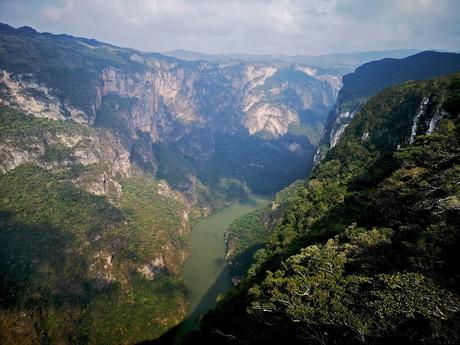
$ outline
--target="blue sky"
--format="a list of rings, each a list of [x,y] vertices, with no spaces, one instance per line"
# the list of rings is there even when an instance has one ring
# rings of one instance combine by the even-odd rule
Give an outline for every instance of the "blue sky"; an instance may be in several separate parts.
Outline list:
[[[407,48],[460,50],[460,0],[0,0],[0,21],[15,26],[29,25],[42,32],[65,33],[92,38],[122,46],[131,47],[146,51],[165,51],[178,48],[213,53],[235,52],[252,53],[319,54],[328,53]]]

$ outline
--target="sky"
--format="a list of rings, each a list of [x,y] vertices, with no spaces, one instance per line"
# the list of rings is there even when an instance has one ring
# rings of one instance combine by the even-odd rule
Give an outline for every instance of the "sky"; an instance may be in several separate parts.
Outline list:
[[[406,48],[460,50],[460,0],[0,0],[0,21],[16,27],[27,25],[41,32],[64,33],[95,39],[121,46],[147,51],[163,52],[175,49],[184,49],[209,53],[296,54],[314,55],[330,53],[395,49]]]

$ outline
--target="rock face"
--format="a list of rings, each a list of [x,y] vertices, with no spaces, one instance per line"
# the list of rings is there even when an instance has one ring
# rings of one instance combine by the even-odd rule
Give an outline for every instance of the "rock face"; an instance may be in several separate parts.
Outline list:
[[[72,182],[91,193],[98,195],[110,196],[113,200],[121,196],[121,188],[118,179],[137,177],[146,175],[141,169],[130,161],[130,153],[118,137],[108,132],[99,132],[89,128],[75,125],[72,130],[57,132],[42,130],[26,137],[2,135],[0,159],[0,173],[6,173],[24,164],[34,164],[52,171],[66,170],[80,166],[89,172],[79,174]]]
[[[168,151],[162,157],[173,155],[182,157],[178,161],[186,161],[182,166],[191,165],[173,185],[192,195],[196,194],[196,183],[209,170],[232,171],[228,177],[240,180],[259,192],[275,192],[259,190],[247,178],[257,173],[263,175],[269,186],[280,182],[282,187],[308,173],[309,163],[324,126],[326,115],[334,103],[340,86],[340,75],[336,72],[297,63],[275,62],[253,62],[235,61],[220,64],[201,61],[185,61],[159,54],[147,53],[112,46],[92,40],[19,30],[3,25],[0,29],[2,37],[0,59],[0,103],[36,117],[80,123],[89,127],[107,129],[112,132],[118,151],[115,170],[141,170],[145,173],[155,175],[159,169],[168,180],[174,180],[174,173],[160,157],[162,151]],[[237,143],[253,151],[232,161],[232,155],[224,162],[222,152],[241,151]],[[277,151],[284,163],[270,161],[271,151]],[[23,46],[10,56],[11,47],[19,43]],[[92,156],[80,150],[78,154],[80,158]],[[224,136],[226,147],[218,146]],[[245,174],[235,173],[241,165]],[[46,59],[48,55],[56,56],[53,60]],[[95,132],[93,139],[100,136],[100,132]],[[262,166],[272,168],[255,170]],[[33,62],[27,51],[34,56]],[[208,165],[219,164],[218,168]]]
[[[310,111],[312,115],[321,116],[324,111],[330,108],[336,96],[340,83],[340,77],[332,72],[317,74],[316,69],[305,66],[294,65],[287,67],[259,67],[250,65],[245,68],[246,83],[243,88],[242,101],[242,108],[244,115],[243,123],[248,130],[250,134],[265,132],[272,136],[277,137],[286,134],[292,125],[299,125],[303,122],[306,123],[313,122],[304,115]]]
[[[101,71],[97,79],[90,108],[95,111],[89,111],[75,107],[64,102],[55,95],[55,90],[49,86],[34,73],[20,74],[4,70],[0,72],[0,82],[2,86],[1,103],[38,117],[59,120],[72,120],[78,123],[93,125],[105,97],[111,93],[132,101],[128,116],[130,130],[134,133],[138,130],[149,134],[153,141],[165,140],[175,127],[206,126],[214,126],[220,130],[233,132],[246,129],[249,134],[264,132],[273,137],[278,137],[287,133],[290,125],[304,122],[308,123],[310,119],[301,116],[308,111],[319,117],[334,104],[341,78],[334,72],[323,71],[318,75],[315,69],[307,66],[267,65],[240,63],[228,66],[222,66],[202,62],[190,63],[177,60],[172,61],[157,59],[150,59],[141,73],[108,66]],[[81,87],[90,87],[93,85],[81,85]],[[225,117],[231,122],[222,121]]]
[[[0,72],[0,84],[4,85],[2,97],[0,100],[0,104],[15,108],[32,115],[41,118],[46,118],[54,120],[65,120],[69,118],[78,123],[89,123],[91,117],[78,109],[62,102],[52,95],[52,90],[37,81],[32,74],[23,75],[21,74],[13,74],[5,70]]]
[[[101,86],[97,93],[103,98],[109,94],[115,94],[121,97],[135,99],[129,110],[129,121],[133,131],[139,130],[149,134],[153,141],[170,140],[170,136],[174,130],[180,135],[187,131],[187,127],[195,126],[210,127],[226,132],[246,131],[250,134],[265,132],[272,137],[278,137],[287,133],[290,125],[302,123],[302,113],[310,111],[319,116],[334,103],[340,79],[334,74],[318,75],[305,72],[306,66],[261,66],[242,63],[230,66],[222,66],[199,62],[191,65],[180,61],[168,62],[157,60],[150,62],[148,70],[142,73],[129,73],[109,67],[103,70],[100,80]]]

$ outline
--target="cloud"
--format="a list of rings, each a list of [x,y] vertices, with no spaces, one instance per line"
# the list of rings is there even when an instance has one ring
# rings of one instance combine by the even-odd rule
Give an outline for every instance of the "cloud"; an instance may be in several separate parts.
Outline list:
[[[41,10],[41,14],[45,17],[51,20],[55,21],[59,21],[64,19],[72,15],[74,7],[74,3],[73,1],[69,1],[61,7],[52,6],[48,6]]]
[[[149,51],[163,51],[179,48],[215,53],[227,52],[309,54],[402,48],[431,48],[458,49],[460,40],[459,33],[460,1],[455,0],[239,0],[63,0],[0,0],[0,21],[17,26],[30,25],[41,31],[65,33],[94,38],[116,44]]]

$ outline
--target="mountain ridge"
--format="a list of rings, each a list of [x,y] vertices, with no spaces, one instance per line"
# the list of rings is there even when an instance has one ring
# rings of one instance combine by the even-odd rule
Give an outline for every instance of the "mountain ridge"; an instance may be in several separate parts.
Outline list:
[[[314,150],[312,143],[318,143],[327,111],[333,105],[340,82],[340,76],[335,72],[298,65],[283,66],[243,63],[224,67],[204,62],[184,61],[154,53],[142,53],[98,43],[92,46],[75,37],[40,34],[16,36],[17,29],[9,28],[3,36],[0,62],[2,66],[3,103],[38,116],[64,120],[71,120],[92,126],[107,122],[103,108],[116,107],[123,110],[113,124],[123,129],[128,153],[139,134],[157,144],[170,146],[181,154],[185,165],[191,166],[195,177],[210,169],[230,172],[228,178],[245,179],[236,170],[222,167],[228,163],[217,158],[208,162],[214,166],[207,167],[192,160],[200,155],[205,161],[212,156],[217,135],[233,135],[235,143],[247,139],[255,149],[263,152],[257,159],[256,152],[240,157],[248,174],[262,173],[268,178],[277,174],[285,186],[309,169],[308,161]],[[260,160],[266,150],[272,150],[264,142],[271,142],[279,153],[292,161],[291,167],[279,166],[270,171],[257,171],[257,166],[270,166],[269,161]],[[151,147],[143,145],[142,151],[155,172],[157,165]],[[164,171],[171,171],[166,167],[159,167]],[[253,184],[252,178],[245,183]],[[308,143],[302,138],[308,136]],[[32,57],[36,63],[30,63]]]

